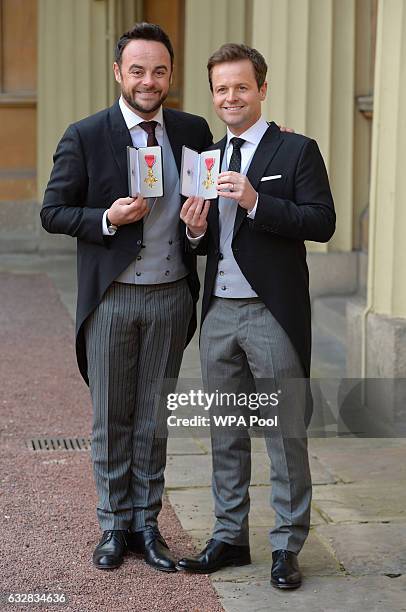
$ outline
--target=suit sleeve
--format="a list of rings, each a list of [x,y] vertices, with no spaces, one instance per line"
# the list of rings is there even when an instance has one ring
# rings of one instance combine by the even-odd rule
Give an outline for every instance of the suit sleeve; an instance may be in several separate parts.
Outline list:
[[[207,255],[208,230],[206,233],[195,247],[192,246],[187,237],[185,237],[185,247],[187,253],[195,255]],[[213,143],[213,139],[212,134],[208,125],[205,119],[202,119],[201,143],[199,147],[199,152],[205,151],[210,148]],[[182,224],[184,225],[185,236],[186,236],[186,225]],[[185,202],[186,198],[182,198],[182,204]]]
[[[210,148],[213,143],[213,137],[208,124],[206,120],[202,118],[203,126],[201,141],[201,144],[199,148],[199,151],[204,151]]]
[[[195,255],[202,256],[206,256],[208,252],[208,229],[206,232],[197,244],[194,247],[186,236],[186,249],[188,253]]]
[[[297,165],[294,180],[295,197],[294,201],[259,193],[257,210],[252,227],[255,231],[268,232],[292,239],[326,242],[332,237],[335,229],[335,215],[333,199],[331,193],[326,168],[317,144],[314,140],[308,140],[303,147]]]
[[[205,137],[206,142],[205,143],[204,150],[208,150],[207,149],[212,146],[213,142],[213,137],[208,125],[206,123],[207,127]]]
[[[88,176],[85,157],[77,128],[71,124],[66,131],[58,145],[54,158],[54,164],[48,185],[45,192],[43,204],[40,215],[43,227],[47,232],[65,234],[82,239],[87,242],[105,245],[105,240],[102,229],[102,219],[105,208],[86,207],[88,184]]]

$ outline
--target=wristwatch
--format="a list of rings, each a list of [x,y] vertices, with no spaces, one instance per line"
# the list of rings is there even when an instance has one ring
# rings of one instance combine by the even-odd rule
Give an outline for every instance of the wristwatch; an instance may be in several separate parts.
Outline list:
[[[108,212],[106,215],[106,223],[108,232],[112,235],[117,231],[118,227],[117,225],[112,224],[108,217]]]

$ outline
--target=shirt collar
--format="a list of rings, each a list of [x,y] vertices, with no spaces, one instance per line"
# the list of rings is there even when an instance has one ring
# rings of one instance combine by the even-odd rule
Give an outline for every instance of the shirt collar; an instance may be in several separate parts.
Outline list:
[[[238,137],[254,145],[258,145],[267,130],[269,126],[265,119],[261,116],[254,124]],[[227,127],[227,147],[229,146],[231,138],[236,137]]]
[[[128,129],[130,130],[146,119],[141,117],[134,111],[129,108],[125,103],[122,96],[120,96],[119,101],[119,106]],[[162,126],[163,124],[163,113],[162,106],[160,106],[156,114],[152,119]]]

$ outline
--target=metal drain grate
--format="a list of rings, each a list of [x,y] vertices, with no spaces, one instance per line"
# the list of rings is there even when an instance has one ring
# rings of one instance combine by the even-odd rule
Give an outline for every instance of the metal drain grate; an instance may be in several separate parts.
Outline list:
[[[89,437],[76,437],[72,438],[33,438],[27,441],[27,446],[30,450],[37,451],[88,451],[91,447],[91,441]]]

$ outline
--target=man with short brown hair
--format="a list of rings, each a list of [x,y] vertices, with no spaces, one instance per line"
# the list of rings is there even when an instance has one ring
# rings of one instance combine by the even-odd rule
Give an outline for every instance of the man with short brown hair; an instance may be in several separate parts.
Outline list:
[[[200,348],[203,379],[206,390],[214,391],[219,383],[228,391],[244,390],[247,395],[252,391],[279,391],[281,395],[277,410],[278,426],[264,435],[271,463],[272,505],[276,515],[275,525],[270,534],[273,561],[270,582],[277,588],[287,589],[300,587],[301,579],[297,558],[309,531],[310,519],[311,485],[305,424],[309,421],[309,412],[305,413],[308,390],[306,379],[310,375],[311,319],[305,240],[327,242],[335,230],[335,212],[324,163],[315,141],[301,135],[281,131],[275,123],[267,124],[260,111],[267,92],[265,60],[259,52],[245,45],[226,44],[213,54],[208,63],[209,80],[216,112],[227,126],[227,135],[212,147],[222,149],[222,166],[218,181],[218,201],[208,204],[197,198],[189,198],[182,207],[181,217],[187,226],[190,241],[200,254],[207,254]],[[250,563],[248,516],[251,467],[250,438],[247,428],[231,427],[225,432],[212,424],[213,488],[216,521],[212,538],[198,557],[179,560],[177,567],[186,571],[208,573],[230,565],[244,565]],[[236,405],[232,414],[248,415]]]

